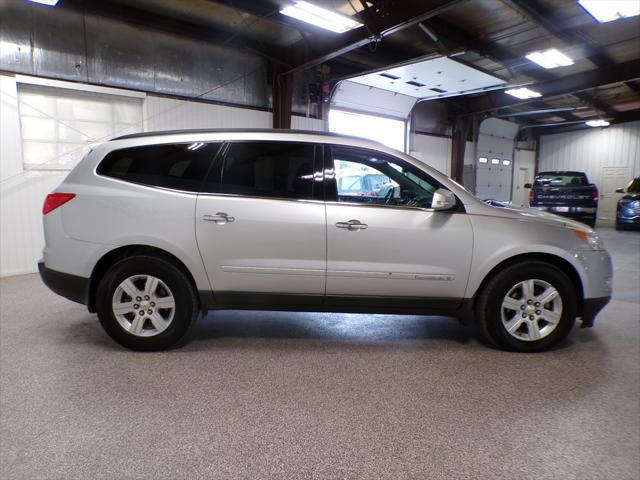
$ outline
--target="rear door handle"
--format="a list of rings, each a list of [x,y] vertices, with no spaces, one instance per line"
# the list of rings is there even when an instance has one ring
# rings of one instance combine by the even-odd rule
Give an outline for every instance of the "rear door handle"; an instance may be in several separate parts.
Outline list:
[[[346,222],[338,222],[336,223],[336,227],[349,230],[350,231],[354,231],[363,230],[369,227],[367,226],[369,225],[361,223],[359,220],[353,219]]]
[[[235,218],[231,216],[224,212],[218,212],[214,215],[207,214],[203,215],[202,219],[206,221],[212,221],[217,224],[222,225],[236,221]]]

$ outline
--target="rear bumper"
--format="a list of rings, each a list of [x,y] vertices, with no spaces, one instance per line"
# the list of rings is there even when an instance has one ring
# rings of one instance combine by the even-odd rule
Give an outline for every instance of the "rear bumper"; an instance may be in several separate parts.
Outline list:
[[[89,279],[82,277],[49,269],[45,265],[43,261],[38,262],[39,273],[44,284],[55,293],[72,301],[85,305],[87,304],[89,288]]]
[[[581,316],[582,321],[581,328],[589,328],[593,327],[595,318],[598,313],[608,304],[611,298],[610,296],[605,297],[584,299],[582,311]]]

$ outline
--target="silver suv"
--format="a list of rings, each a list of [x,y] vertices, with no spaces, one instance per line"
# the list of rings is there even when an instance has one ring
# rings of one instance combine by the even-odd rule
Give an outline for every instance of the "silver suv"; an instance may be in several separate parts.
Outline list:
[[[610,299],[612,274],[610,258],[596,232],[582,224],[542,212],[493,207],[481,202],[454,181],[411,157],[378,144],[355,138],[293,131],[208,131],[131,134],[96,146],[46,200],[43,211],[46,245],[39,267],[43,281],[55,292],[95,311],[106,332],[121,345],[136,350],[165,349],[182,343],[201,312],[213,309],[257,309],[450,315],[475,325],[490,345],[517,351],[539,351],[550,347],[566,337],[578,316],[587,328]],[[354,170],[389,179],[385,195],[354,195],[341,193],[335,180]]]

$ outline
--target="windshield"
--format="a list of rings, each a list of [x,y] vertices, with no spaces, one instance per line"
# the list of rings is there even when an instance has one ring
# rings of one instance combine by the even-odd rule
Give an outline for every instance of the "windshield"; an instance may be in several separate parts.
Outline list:
[[[636,178],[632,180],[629,184],[627,188],[627,193],[640,193],[640,177],[636,177]]]
[[[581,173],[571,173],[550,172],[538,174],[535,179],[535,186],[557,186],[562,187],[567,186],[572,187],[587,186],[588,182],[585,174]]]

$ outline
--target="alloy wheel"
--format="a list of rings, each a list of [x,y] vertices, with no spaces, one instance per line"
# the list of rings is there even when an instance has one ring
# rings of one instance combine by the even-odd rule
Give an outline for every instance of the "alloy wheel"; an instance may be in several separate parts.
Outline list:
[[[541,340],[551,334],[557,327],[562,317],[563,304],[560,294],[554,286],[544,280],[536,279],[528,279],[518,283],[511,288],[503,299],[501,307],[501,317],[503,326],[508,333],[519,340],[530,342]]]
[[[124,330],[133,335],[141,337],[151,337],[159,334],[168,328],[172,321],[175,313],[175,300],[172,292],[162,280],[150,275],[133,275],[121,282],[115,290],[112,300],[112,311],[117,321]]]

